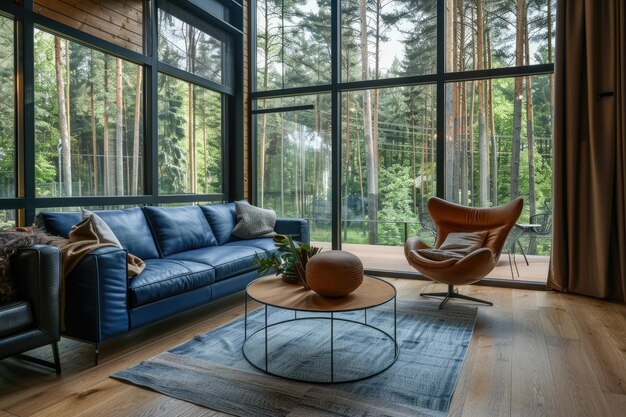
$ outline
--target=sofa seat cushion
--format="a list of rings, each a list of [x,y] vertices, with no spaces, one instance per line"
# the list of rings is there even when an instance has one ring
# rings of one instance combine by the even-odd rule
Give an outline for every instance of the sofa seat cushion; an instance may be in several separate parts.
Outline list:
[[[142,273],[129,280],[130,303],[132,307],[136,307],[209,285],[215,281],[215,270],[209,265],[190,261],[155,259],[145,260],[146,267]]]
[[[11,302],[3,304],[0,304],[0,338],[5,336],[14,334],[33,326],[34,322],[31,312],[29,303],[24,301],[19,301],[15,302]]]
[[[267,252],[276,252],[278,251],[276,247],[272,238],[258,238],[252,239],[239,240],[227,243],[222,246],[226,247],[237,246],[258,248],[266,251]]]
[[[267,253],[265,250],[250,246],[234,246],[220,246],[204,248],[183,252],[170,256],[166,259],[185,260],[204,263],[215,268],[215,281],[219,281],[236,275],[256,269],[255,260],[255,253],[260,257],[266,257]]]
[[[217,242],[210,226],[202,210],[197,206],[167,207],[153,207],[147,206],[144,209],[156,238],[161,253],[163,257],[177,253],[200,248],[217,245]]]
[[[236,218],[235,203],[228,203],[226,204],[217,204],[202,206],[200,206],[209,223],[219,245],[221,245],[238,239],[232,236],[232,232],[236,224]]]
[[[124,249],[132,254],[142,259],[152,259],[160,257],[152,235],[142,208],[135,208],[116,210],[103,210],[94,212],[109,226]],[[82,213],[78,212],[42,212],[41,215],[46,229],[49,233],[67,238],[72,227],[82,221]]]

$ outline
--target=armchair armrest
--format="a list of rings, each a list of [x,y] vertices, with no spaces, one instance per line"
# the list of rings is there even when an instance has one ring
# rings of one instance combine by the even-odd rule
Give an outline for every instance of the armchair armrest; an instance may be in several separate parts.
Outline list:
[[[19,299],[29,301],[34,320],[38,328],[44,332],[54,341],[58,341],[60,337],[60,301],[61,255],[60,251],[57,247],[45,245],[33,245],[18,250],[13,256],[11,262],[14,276],[19,277],[16,281],[17,290]]]
[[[95,250],[85,257],[65,279],[65,309],[64,313],[65,333],[70,336],[97,343],[102,341],[128,332],[130,327],[127,294],[128,289],[127,278],[127,254],[125,250],[112,247],[107,247]]]
[[[307,219],[297,218],[277,218],[274,230],[279,234],[290,235],[293,239],[306,244],[310,244],[310,238],[309,223]]]

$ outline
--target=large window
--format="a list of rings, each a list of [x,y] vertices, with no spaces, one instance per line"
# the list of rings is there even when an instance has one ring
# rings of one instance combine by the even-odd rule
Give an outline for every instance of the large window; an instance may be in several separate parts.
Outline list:
[[[322,178],[309,177],[311,191],[319,189],[327,180],[331,185],[329,194],[314,196],[304,187],[302,199],[326,209],[297,212],[314,223],[322,212],[336,226],[329,231],[333,246],[354,252],[362,258],[366,268],[414,272],[406,262],[401,248],[407,237],[417,235],[428,242],[434,239],[435,228],[425,206],[429,197],[436,196],[475,207],[488,207],[502,204],[518,196],[524,197],[525,207],[520,222],[542,225],[520,239],[526,254],[547,259],[550,249],[549,222],[551,218],[552,100],[556,1],[508,2],[429,0],[419,2],[346,0],[335,2],[272,3],[268,0],[256,0],[256,32],[256,90],[252,94],[254,108],[291,115],[289,107],[303,103],[287,99],[308,94],[330,97],[324,110],[330,123],[330,152],[342,163],[332,163],[329,176]],[[271,161],[268,128],[258,114],[253,128],[256,141],[256,203],[279,210],[288,201],[269,199],[267,180],[284,169]],[[508,263],[497,267],[493,275],[511,279]],[[278,124],[280,135],[288,134],[287,120]],[[303,149],[304,155],[291,155],[286,159],[310,159]],[[330,55],[321,63],[320,50]],[[278,102],[269,100],[277,95],[284,97]],[[295,39],[307,40],[304,48]]]
[[[257,0],[256,5],[257,22],[256,53],[257,90],[269,90],[311,85],[327,84],[331,81],[330,58],[330,14],[331,0],[287,2],[278,2],[270,0]]]
[[[281,99],[265,100],[260,111],[275,108],[282,109],[276,112],[262,113],[254,115],[255,126],[259,134],[256,151],[259,155],[258,173],[256,185],[259,205],[274,208],[279,217],[302,217],[310,219],[311,235],[314,241],[330,243],[331,205],[331,160],[329,94],[321,94],[314,96],[303,96]]]
[[[37,196],[90,196],[137,195],[143,192],[143,168],[142,164],[143,134],[142,67],[41,30],[35,30],[35,175]]]
[[[358,251],[360,247],[349,244],[370,244],[392,246],[402,246],[408,235],[422,234],[427,241],[432,236],[421,228],[415,214],[425,210],[428,198],[436,194],[436,129],[435,88],[431,85],[348,92],[342,93],[342,240],[346,249]],[[372,95],[379,95],[380,105],[375,124],[369,122],[366,108]]]
[[[30,225],[39,210],[76,210],[82,207],[109,207],[220,202],[244,199],[243,64],[243,8],[240,0],[141,0],[107,1],[36,0],[28,2],[13,0],[0,3],[0,228]]]
[[[223,181],[223,172],[225,168],[224,135],[223,118],[227,96],[212,89],[231,86],[232,58],[227,52],[231,49],[231,38],[220,30],[212,29],[200,20],[170,3],[165,2],[161,5],[167,9],[159,9],[158,44],[158,56],[161,71],[158,76],[158,152],[159,194],[216,194],[224,192]]]
[[[221,95],[209,90],[164,74],[159,74],[159,133],[158,137],[159,149],[159,192],[163,194],[176,194],[193,193],[206,194],[222,192],[222,114]]]
[[[437,10],[437,0],[429,0],[417,2],[409,2],[396,0],[368,2],[359,0],[344,0],[341,2],[342,10],[342,81],[349,81],[398,77],[400,76],[430,74],[436,72]]]
[[[162,10],[159,10],[159,60],[170,65],[221,84],[227,84],[223,76],[223,70],[225,55],[226,43],[218,39],[217,35],[213,36],[178,18]]]
[[[15,197],[15,102],[14,76],[15,72],[14,61],[14,20],[0,15],[0,87],[0,131],[0,198],[10,198]]]

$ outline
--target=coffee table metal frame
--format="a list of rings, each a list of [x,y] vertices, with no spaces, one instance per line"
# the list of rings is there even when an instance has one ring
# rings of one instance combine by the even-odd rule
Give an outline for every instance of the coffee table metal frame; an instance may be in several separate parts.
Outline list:
[[[254,367],[268,374],[291,380],[305,382],[326,383],[330,384],[335,383],[354,382],[375,376],[385,371],[395,363],[399,355],[399,346],[397,342],[397,291],[393,285],[379,278],[369,277],[386,283],[393,289],[393,295],[381,302],[359,308],[335,310],[321,309],[309,309],[293,308],[271,303],[264,302],[249,295],[248,287],[259,280],[268,278],[263,277],[249,283],[246,288],[245,301],[244,328],[244,341],[242,345],[242,353],[246,360]],[[330,320],[330,381],[319,381],[286,376],[269,371],[268,338],[268,329],[286,323],[295,322],[305,320]],[[335,369],[334,353],[335,321],[349,322],[372,329],[388,338],[393,343],[394,355],[391,361],[378,368],[374,368],[369,372],[351,379],[335,380],[334,367]],[[368,323],[367,310],[381,306],[393,301],[393,336],[386,331],[372,325]],[[246,344],[252,337],[260,332],[264,332],[264,366],[260,366],[248,357],[245,350]],[[264,324],[260,329],[248,334],[248,305],[250,299],[262,304],[264,312]],[[268,324],[268,306],[294,312],[294,318]],[[335,317],[335,313],[347,313],[362,310],[364,314],[363,322],[355,320]],[[297,316],[298,311],[310,313],[323,313],[330,314],[330,316],[301,317]]]

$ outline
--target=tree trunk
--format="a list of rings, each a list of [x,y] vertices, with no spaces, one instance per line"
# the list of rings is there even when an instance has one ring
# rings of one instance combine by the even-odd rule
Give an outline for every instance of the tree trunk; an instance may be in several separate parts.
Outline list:
[[[197,193],[197,178],[196,155],[195,120],[195,106],[194,85],[188,82],[188,149],[189,171],[189,191],[192,193]],[[187,55],[187,70],[192,73],[195,71],[196,46],[197,42],[196,30],[192,25],[187,25],[186,49]]]
[[[131,195],[137,195],[139,191],[138,187],[140,175],[139,169],[140,149],[140,133],[141,111],[141,100],[142,78],[142,67],[138,65],[136,79],[136,98],[135,103],[134,126],[132,161],[132,184]]]
[[[65,38],[65,50],[66,80],[65,88],[66,100],[66,107],[67,123],[68,137],[71,137],[71,128],[70,105],[70,56],[69,41]]]
[[[454,119],[455,113],[453,108],[455,104],[455,84],[449,83],[445,85],[445,109],[443,109],[445,116],[445,178],[445,198],[450,201],[457,202],[457,194],[455,191],[454,177],[456,176],[455,167],[454,139]],[[446,0],[446,24],[447,38],[453,41],[452,47],[446,48],[446,60],[448,64],[448,69],[455,71],[454,63],[455,65],[454,55],[455,55],[453,14],[454,6],[454,0]]]
[[[280,196],[281,212],[281,216],[285,216],[285,198],[284,191],[285,163],[284,140],[285,119],[284,114],[280,119],[280,181]]]
[[[61,43],[61,38],[55,36],[55,64],[57,88],[57,93],[59,120],[60,142],[62,155],[61,160],[62,167],[60,174],[62,175],[63,183],[62,187],[64,196],[68,197],[72,196],[72,181],[71,158],[71,148],[68,127],[66,102],[65,97],[64,79],[63,75],[62,60],[63,49]]]
[[[363,176],[363,171],[361,155],[360,140],[357,139],[356,143],[357,149],[356,148],[357,156],[357,162],[359,174],[360,197],[361,207],[361,211],[364,221],[365,213],[365,192],[363,184],[364,183]],[[363,235],[365,235],[365,224],[363,221],[362,226]]]
[[[532,76],[526,76],[526,117],[528,148],[528,181],[529,193],[528,200],[530,217],[536,214],[535,175],[534,152],[534,120],[533,107],[532,84]],[[525,21],[525,39],[526,61],[526,65],[529,65],[530,58],[529,49],[528,22],[527,10],[526,8]],[[536,239],[533,237],[529,243],[529,253],[533,254],[536,253]]]
[[[468,205],[468,154],[467,156],[468,149],[467,142],[468,138],[467,131],[467,124],[468,120],[467,109],[467,82],[462,82],[460,86],[460,97],[462,101],[460,105],[461,122],[460,129],[460,135],[461,145],[460,149],[461,169],[461,205]],[[460,33],[459,36],[459,71],[465,71],[465,42],[466,32],[462,0],[458,0],[459,18]]]
[[[104,189],[105,195],[110,196],[114,194],[112,191],[111,187],[113,183],[112,178],[113,173],[110,155],[109,130],[108,105],[108,58],[105,56],[104,75],[104,104],[103,102],[104,110],[103,123],[104,127],[103,134],[103,146],[104,168]]]
[[[519,196],[520,157],[521,139],[522,97],[523,77],[515,77],[514,94],[513,131],[512,143],[511,162],[511,173],[510,198],[513,199]],[[524,62],[524,28],[525,0],[517,0],[516,37],[516,66],[522,66]]]
[[[476,96],[476,81],[472,80],[470,83],[470,96],[471,100],[469,113],[468,130],[469,154],[469,170],[470,182],[469,186],[471,197],[471,206],[476,206],[477,198],[476,199],[475,176],[475,154],[474,131],[474,120]],[[474,30],[471,31],[472,57],[472,68],[473,70],[477,69],[477,60],[476,35]],[[470,21],[474,21],[474,8],[471,8],[470,15]]]
[[[547,20],[548,34],[547,32],[548,40],[548,47],[547,45],[548,53],[548,64],[553,62],[552,36],[552,8],[551,6],[552,0],[547,0]],[[548,75],[549,79],[550,101],[550,105],[553,106],[554,104],[554,77],[552,73]]]
[[[202,138],[203,142],[204,176],[205,179],[204,184],[204,193],[207,194],[209,193],[209,178],[210,180],[208,169],[208,156],[206,126],[206,105],[204,101],[202,104]]]
[[[343,224],[343,240],[347,241],[348,222],[349,218],[348,207],[349,185],[350,175],[351,174],[349,170],[350,166],[350,118],[351,114],[350,107],[350,92],[345,93],[346,98],[345,111],[346,111],[345,132],[344,168],[344,174],[343,217],[345,220]],[[348,81],[349,77],[348,71],[346,71],[346,81]]]
[[[116,57],[116,129],[115,152],[115,195],[124,195],[123,159],[123,103],[122,99],[123,89],[123,76],[122,60]]]
[[[427,177],[426,179],[425,173],[426,163],[428,155],[428,151],[429,135],[427,135],[427,127],[428,119],[427,121],[428,107],[428,97],[424,97],[423,127],[421,137],[421,154],[420,177],[420,207],[419,212],[422,212],[424,209],[424,202],[426,183]],[[418,214],[417,209],[414,213]]]
[[[381,0],[376,0],[376,21],[375,28],[376,32],[375,37],[375,52],[374,56],[375,62],[374,75],[376,80],[380,78],[380,50],[381,24],[381,14],[383,5],[381,4]],[[372,131],[374,148],[378,153],[379,145],[379,89],[373,89],[372,112],[373,119],[372,124]],[[380,163],[379,158],[376,158],[377,165],[376,166],[376,170],[378,171],[380,167]]]
[[[494,206],[498,205],[498,150],[495,132],[495,119],[493,107],[493,79],[488,79],[488,105],[489,121],[490,137],[492,161],[491,166],[491,171],[492,203]],[[490,30],[487,31],[487,52],[488,66],[491,67],[491,43]]]
[[[377,244],[377,227],[378,197],[377,150],[374,143],[372,129],[372,113],[371,90],[363,90],[364,136],[366,155],[366,163],[368,206],[369,244]],[[359,0],[360,18],[360,41],[362,65],[362,80],[368,80],[368,50],[367,33],[366,10],[366,4],[365,0]]]
[[[453,201],[460,202],[461,176],[461,169],[462,159],[461,152],[460,115],[460,105],[461,101],[460,90],[461,83],[452,83],[453,95],[453,133],[452,137],[453,147],[453,183],[454,197]],[[451,21],[452,25],[453,46],[451,49],[453,53],[453,57],[452,62],[454,71],[460,71],[459,46],[459,32],[458,17],[459,13],[458,0],[452,0],[453,13]]]
[[[93,196],[98,195],[98,182],[99,178],[98,174],[97,151],[97,134],[96,127],[95,104],[93,82],[93,73],[90,82],[90,104],[91,118],[92,140],[92,144],[93,166],[92,164],[93,172]],[[90,66],[91,69],[93,69],[93,49],[92,51],[92,60]]]
[[[471,81],[470,90],[471,103],[470,104],[468,128],[469,156],[469,170],[470,182],[469,187],[471,194],[471,205],[476,206],[477,199],[476,199],[475,176],[475,154],[474,131],[474,120],[476,96],[476,81]]]
[[[264,208],[265,176],[266,143],[267,115],[265,113],[261,115],[261,139],[259,145],[259,150],[258,173],[259,174],[258,193],[259,205]],[[265,41],[263,46],[264,52],[263,81],[263,90],[267,90],[268,86],[269,56],[270,47],[269,46],[269,11],[268,0],[264,0],[265,7],[264,16],[264,20],[265,24],[264,29],[264,36]],[[267,100],[263,98],[263,108],[265,108],[267,104]]]
[[[478,80],[478,93],[479,111],[478,118],[479,162],[479,199],[481,208],[489,206],[489,156],[488,151],[486,117],[485,118],[486,108],[486,103],[485,80]],[[482,6],[482,0],[477,0],[477,69],[483,69],[484,52],[483,48],[484,32],[484,24]]]
[[[417,133],[416,120],[415,104],[413,100],[411,100],[410,105],[410,113],[411,127],[410,134],[412,149],[411,163],[412,169],[412,175],[411,179],[412,187],[412,204],[413,202],[412,211],[415,214],[417,214],[417,186],[416,188],[417,170],[416,162],[417,156]]]

